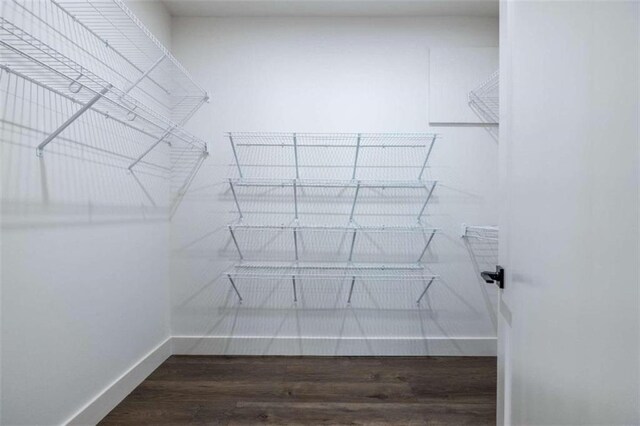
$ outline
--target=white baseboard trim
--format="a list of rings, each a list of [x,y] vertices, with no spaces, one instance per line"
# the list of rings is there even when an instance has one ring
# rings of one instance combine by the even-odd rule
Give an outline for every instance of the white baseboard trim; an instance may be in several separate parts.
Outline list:
[[[135,364],[88,403],[69,419],[65,424],[74,425],[94,425],[100,421],[160,365],[172,354],[172,339],[170,336],[162,343],[152,350]]]
[[[221,336],[174,336],[172,340],[173,346],[173,354],[180,355],[298,355],[321,356],[477,356],[497,356],[497,338],[350,338],[328,337],[301,337]]]

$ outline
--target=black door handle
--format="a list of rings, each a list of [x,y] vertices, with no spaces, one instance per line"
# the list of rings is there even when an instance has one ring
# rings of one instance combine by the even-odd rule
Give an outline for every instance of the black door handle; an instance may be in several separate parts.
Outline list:
[[[504,268],[497,264],[495,272],[485,271],[481,272],[481,276],[485,281],[487,283],[496,283],[499,288],[504,289]]]

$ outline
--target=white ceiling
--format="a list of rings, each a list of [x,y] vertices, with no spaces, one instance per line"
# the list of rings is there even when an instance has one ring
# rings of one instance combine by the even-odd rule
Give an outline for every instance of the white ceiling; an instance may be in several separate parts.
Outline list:
[[[188,16],[192,17],[215,16],[227,17],[238,16],[445,16],[454,15],[477,16],[488,16],[497,17],[499,0],[162,0],[172,16]]]

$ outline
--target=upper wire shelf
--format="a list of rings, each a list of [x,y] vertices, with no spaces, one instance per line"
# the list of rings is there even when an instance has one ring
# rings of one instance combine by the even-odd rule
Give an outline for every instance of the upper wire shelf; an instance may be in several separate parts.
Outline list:
[[[159,114],[173,117],[173,121],[180,123],[186,120],[208,97],[207,93],[193,81],[192,77],[176,59],[120,0],[7,0],[4,15],[7,23],[34,37],[30,40],[22,35],[18,48],[34,40],[39,40],[52,46],[51,51],[46,51],[35,45],[31,45],[31,55],[34,60],[41,60],[44,66],[54,60],[49,54],[57,54],[61,60],[67,60],[110,83]],[[81,74],[71,74],[71,78],[76,79]],[[85,77],[81,78],[76,84],[81,84]]]
[[[407,180],[421,180],[425,174],[434,144],[440,136],[433,133],[314,133],[254,132],[228,132],[227,136],[231,145],[238,176],[242,178],[266,178],[325,179],[347,180],[370,179]]]
[[[38,146],[39,154],[55,139],[88,111],[92,111],[136,133],[137,139],[146,145],[136,154],[116,152],[131,158],[129,169],[140,163],[160,143],[179,144],[187,149],[206,153],[206,144],[179,127],[209,98],[205,91],[197,86],[185,70],[120,0],[93,1],[47,0],[22,1],[12,0],[5,2],[3,15],[0,19],[0,52],[2,70],[53,92],[79,106],[78,110],[48,135]]]
[[[499,71],[496,71],[481,85],[477,88],[469,92],[468,99],[469,105],[484,122],[490,124],[499,124]]]

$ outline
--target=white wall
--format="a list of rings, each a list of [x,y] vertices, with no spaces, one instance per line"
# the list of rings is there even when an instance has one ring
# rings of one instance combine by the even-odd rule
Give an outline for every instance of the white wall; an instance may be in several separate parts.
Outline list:
[[[11,123],[25,123],[35,129],[52,129],[47,108],[70,108],[39,90],[27,87],[5,73],[0,80],[4,107],[5,92],[27,95],[25,102],[17,101],[1,112],[4,122],[1,129],[2,171],[2,404],[2,424],[58,424],[67,420],[169,336],[168,268],[169,227],[166,218],[166,202],[158,201],[159,208],[151,207],[140,185],[123,169],[89,161],[89,157],[71,158],[72,152],[53,145],[41,160],[36,157],[34,146],[44,137],[37,131],[19,130]],[[160,3],[132,4],[133,9],[161,40],[170,42],[170,18]],[[169,184],[166,180],[143,179],[146,189],[160,200],[167,199]]]
[[[459,235],[460,223],[496,224],[497,144],[484,129],[471,126],[428,128],[428,92],[429,48],[497,46],[498,28],[497,18],[435,17],[430,18],[174,18],[173,22],[173,46],[177,56],[213,97],[188,126],[211,140],[209,157],[172,222],[172,335],[196,337],[182,340],[176,347],[179,352],[238,353],[368,354],[495,353],[494,289],[481,283],[469,253]],[[429,177],[443,180],[427,218],[431,225],[442,228],[443,234],[435,238],[430,259],[443,280],[431,289],[428,302],[419,309],[414,305],[416,288],[371,289],[369,297],[359,288],[359,303],[347,309],[345,294],[326,304],[318,294],[307,294],[304,303],[293,304],[290,285],[257,284],[241,288],[245,301],[240,305],[222,272],[237,259],[225,225],[236,218],[230,192],[222,180],[232,172],[230,143],[221,136],[226,131],[411,132],[438,131],[444,136],[434,149]]]

